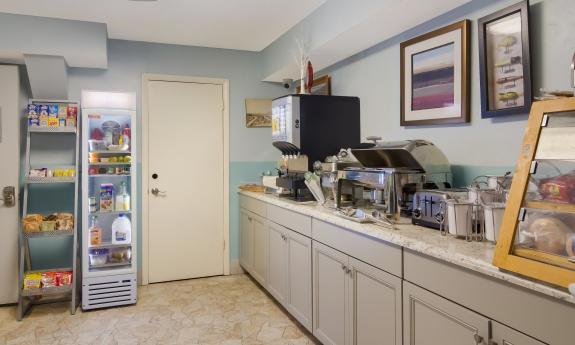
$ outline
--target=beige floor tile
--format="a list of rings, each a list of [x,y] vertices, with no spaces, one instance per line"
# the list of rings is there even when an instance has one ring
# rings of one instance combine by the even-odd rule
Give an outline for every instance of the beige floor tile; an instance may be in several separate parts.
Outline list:
[[[205,344],[234,345],[284,345],[315,344],[311,336],[293,320],[255,283],[247,275],[215,277],[148,285],[139,289],[138,305],[85,312],[79,309],[75,315],[70,315],[66,304],[56,304],[35,306],[30,314],[21,323],[15,320],[15,307],[0,307],[0,345],[25,344],[119,344],[123,345],[140,344]]]

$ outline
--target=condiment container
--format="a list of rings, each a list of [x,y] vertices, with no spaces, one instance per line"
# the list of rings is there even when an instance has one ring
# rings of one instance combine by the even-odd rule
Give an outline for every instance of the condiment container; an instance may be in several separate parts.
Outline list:
[[[485,231],[485,235],[487,240],[492,242],[496,242],[498,237],[499,231],[503,217],[505,209],[505,203],[489,203],[484,205],[483,204]]]
[[[447,200],[448,229],[449,233],[457,237],[463,237],[470,241],[473,237],[472,225],[473,223],[473,203],[469,201],[465,201]]]

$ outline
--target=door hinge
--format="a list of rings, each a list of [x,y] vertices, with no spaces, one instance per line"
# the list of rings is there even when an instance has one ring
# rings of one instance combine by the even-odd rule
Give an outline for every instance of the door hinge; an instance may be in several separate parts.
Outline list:
[[[224,239],[223,244],[223,248],[225,252],[226,249],[226,242]]]

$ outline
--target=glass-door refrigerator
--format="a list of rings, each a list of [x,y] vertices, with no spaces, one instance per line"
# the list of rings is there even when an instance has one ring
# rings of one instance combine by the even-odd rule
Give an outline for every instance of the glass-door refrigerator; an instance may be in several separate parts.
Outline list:
[[[136,98],[134,93],[83,91],[82,96],[82,202],[82,308],[85,310],[137,303],[137,218],[136,209],[137,201],[136,166],[135,162],[136,152]]]

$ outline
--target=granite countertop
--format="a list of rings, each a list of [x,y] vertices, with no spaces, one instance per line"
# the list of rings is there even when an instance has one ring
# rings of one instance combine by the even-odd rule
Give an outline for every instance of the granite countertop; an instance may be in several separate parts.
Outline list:
[[[468,242],[463,239],[457,239],[451,236],[443,236],[436,230],[414,225],[404,222],[396,226],[395,230],[372,224],[362,224],[342,218],[334,214],[334,210],[327,207],[319,206],[315,203],[303,204],[269,194],[242,191],[238,193],[287,209],[351,230],[376,239],[395,244],[409,250],[427,255],[471,270],[498,279],[571,303],[575,304],[575,297],[567,292],[538,282],[520,277],[516,275],[504,272],[492,264],[492,260],[495,248],[494,244],[487,242]]]

